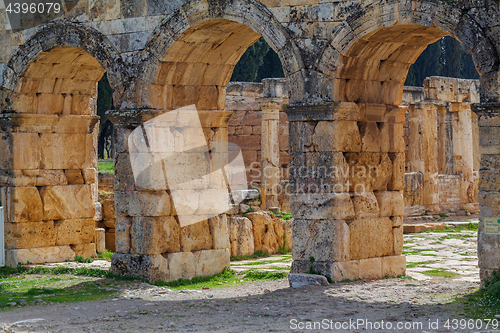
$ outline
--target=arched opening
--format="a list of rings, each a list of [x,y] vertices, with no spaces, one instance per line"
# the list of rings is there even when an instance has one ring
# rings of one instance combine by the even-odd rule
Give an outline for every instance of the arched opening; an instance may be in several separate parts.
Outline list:
[[[82,48],[70,46],[55,46],[36,54],[18,77],[14,96],[13,113],[4,113],[2,119],[2,182],[0,190],[2,202],[6,208],[5,221],[6,251],[7,264],[12,266],[28,262],[59,262],[73,259],[77,254],[86,257],[95,256],[96,248],[94,239],[97,196],[97,124],[100,119],[96,115],[97,83],[106,71],[97,60]],[[21,50],[17,56],[23,56]]]
[[[362,37],[351,45],[345,54],[340,55],[335,77],[334,100],[344,102],[369,103],[400,105],[401,101],[403,85],[410,65],[414,63],[427,46],[443,37],[447,34],[437,28],[408,24],[399,24],[376,30]]]
[[[342,115],[333,121],[319,121],[315,126],[312,143],[318,142],[318,148],[337,154],[336,167],[349,169],[350,188],[330,195],[344,202],[353,202],[344,207],[343,214],[337,213],[335,224],[338,237],[335,252],[338,262],[333,262],[333,277],[358,278],[403,274],[406,269],[403,247],[403,232],[405,177],[405,143],[404,138],[407,107],[401,106],[404,83],[410,66],[426,48],[430,44],[449,34],[437,25],[402,24],[396,21],[394,25],[363,29],[354,18],[348,25],[339,28],[333,41],[327,55],[335,67],[330,72],[334,79],[332,99],[340,104],[335,107],[335,112]],[[470,103],[478,100],[478,95],[470,91],[461,83],[443,84],[438,80],[430,80],[427,99],[412,106],[410,113],[418,118],[421,127],[429,130],[415,149],[429,162],[414,163],[422,174],[422,185],[425,202],[439,213],[439,181],[437,165],[437,124],[438,106],[450,105],[450,112],[460,113],[461,128],[469,135],[471,131]],[[464,195],[468,209],[477,208],[477,189],[473,177],[473,156],[472,147],[467,152],[457,151],[468,169],[462,173],[457,184],[460,195]],[[337,142],[330,146],[319,140],[322,135],[331,135],[331,139]],[[296,268],[308,257],[298,252]],[[358,170],[366,170],[361,175]],[[375,170],[375,175],[367,170]]]
[[[158,109],[174,109],[188,105],[195,104],[198,110],[224,110],[225,102],[225,88],[231,77],[234,67],[247,48],[259,39],[260,35],[245,25],[227,20],[220,19],[209,21],[187,30],[172,44],[161,60],[154,83],[160,91],[158,98],[153,104]]]

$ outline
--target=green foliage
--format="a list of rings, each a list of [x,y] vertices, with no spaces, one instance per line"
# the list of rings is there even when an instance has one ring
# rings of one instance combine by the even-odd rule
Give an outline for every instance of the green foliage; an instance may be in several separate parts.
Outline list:
[[[310,265],[308,274],[320,275],[325,275],[321,274],[322,273],[313,269],[313,265],[315,261],[315,258],[311,256],[309,259],[311,266]],[[329,283],[333,283],[332,279],[328,276],[325,276],[327,280]]]
[[[232,81],[255,82],[257,78],[259,67],[261,67],[263,63],[264,58],[270,48],[262,37],[251,46],[247,49],[234,69],[231,80]]]
[[[112,161],[98,161],[98,172],[109,173],[114,173],[114,162]]]
[[[98,253],[97,256],[99,259],[104,260],[111,261],[111,258],[114,253],[115,252],[112,252],[107,249],[105,249],[104,253]]]
[[[435,269],[431,270],[423,271],[420,273],[430,276],[441,277],[450,278],[455,277],[459,275],[458,273],[449,272],[447,269],[441,268],[439,269]]]
[[[93,261],[93,259],[91,258],[85,258],[84,256],[80,255],[75,255],[74,259],[76,262],[83,263],[92,263]]]
[[[282,65],[278,55],[273,49],[269,49],[263,60],[263,64],[259,68],[257,76],[256,81],[259,82],[263,79],[268,78],[285,78]]]
[[[239,261],[253,259],[263,257],[267,257],[271,256],[271,255],[260,250],[259,250],[254,253],[255,254],[250,255],[240,256],[236,256],[230,257],[230,260],[233,261]]]
[[[245,273],[244,278],[246,278],[252,280],[270,280],[286,278],[289,275],[285,272],[267,271],[252,270],[250,270]]]
[[[447,214],[443,212],[439,213],[439,216],[443,218],[448,217],[448,214]]]
[[[478,79],[479,75],[474,66],[471,55],[465,53],[456,39],[446,36],[428,46],[410,68],[406,80],[405,85],[410,86],[422,86],[425,78],[431,76],[440,76],[469,79]]]
[[[476,231],[478,230],[478,225],[475,224],[469,221],[470,222],[466,225],[462,226],[458,226],[454,228],[447,227],[443,229],[428,230],[423,232],[430,233],[459,233],[465,230]]]

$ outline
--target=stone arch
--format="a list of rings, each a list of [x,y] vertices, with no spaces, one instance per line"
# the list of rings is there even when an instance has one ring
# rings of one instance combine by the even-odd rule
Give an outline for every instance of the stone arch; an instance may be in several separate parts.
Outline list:
[[[7,264],[12,266],[29,261],[57,262],[72,259],[76,254],[91,258],[96,252],[94,240],[97,199],[97,153],[96,148],[99,117],[96,116],[97,84],[107,69],[111,82],[118,82],[115,63],[118,53],[106,38],[95,30],[82,25],[61,21],[44,25],[16,51],[8,64],[11,79],[5,87],[11,94],[13,101],[10,109],[3,109],[0,125],[2,159],[0,171],[5,176],[0,183],[0,196],[7,212],[5,223]]]
[[[138,68],[136,84],[149,86],[150,94],[132,97],[140,106],[167,109],[188,103],[199,97],[192,91],[185,93],[190,96],[190,100],[176,102],[167,100],[173,95],[179,95],[180,86],[189,86],[203,94],[217,95],[219,101],[209,101],[209,108],[224,109],[225,87],[229,82],[234,67],[247,48],[262,36],[279,56],[283,65],[285,75],[289,78],[298,76],[303,66],[299,50],[284,28],[264,5],[252,0],[236,0],[231,2],[193,1],[185,4],[162,22],[153,33],[146,45],[144,52],[144,61]],[[303,99],[302,85],[295,79],[290,85],[292,99]],[[167,91],[176,86],[177,92]],[[206,104],[198,106],[206,110]],[[161,101],[157,96],[163,96]],[[184,73],[181,77],[179,71]]]
[[[494,45],[480,26],[472,17],[454,6],[428,1],[415,1],[401,2],[392,1],[372,4],[365,7],[360,7],[336,28],[317,64],[317,69],[333,78],[332,97],[333,101],[348,102],[391,104],[400,105],[403,86],[409,67],[429,44],[448,34],[458,39],[465,51],[472,54],[476,66],[485,84],[482,93],[482,100],[487,101],[499,94],[488,87],[487,78],[498,71],[499,59]]]
[[[118,51],[105,36],[95,29],[79,24],[66,21],[58,21],[46,24],[39,28],[33,36],[18,48],[8,63],[3,75],[3,89],[10,91],[9,95],[11,100],[13,100],[11,93],[20,90],[20,80],[27,75],[30,66],[43,58],[47,58],[47,54],[51,53],[57,63],[57,54],[67,54],[70,48],[82,55],[86,53],[87,61],[92,62],[93,67],[98,67],[102,69],[102,73],[96,72],[91,79],[86,75],[91,80],[96,82],[101,78],[104,71],[106,71],[111,84],[114,89],[120,89],[123,79],[119,69],[120,65],[115,62],[119,55]],[[33,89],[32,93],[37,93]]]

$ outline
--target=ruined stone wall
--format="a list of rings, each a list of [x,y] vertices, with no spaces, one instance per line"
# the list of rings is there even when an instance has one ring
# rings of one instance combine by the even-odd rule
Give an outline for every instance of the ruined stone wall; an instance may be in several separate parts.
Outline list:
[[[489,118],[498,118],[500,50],[497,25],[500,17],[498,2],[494,0],[441,2],[431,0],[355,2],[349,1],[243,0],[221,1],[194,0],[178,1],[141,0],[137,1],[114,0],[92,1],[66,1],[63,19],[17,30],[0,30],[0,112],[32,124],[44,123],[44,117],[57,115],[57,122],[69,119],[60,116],[82,116],[80,108],[93,110],[95,85],[105,70],[114,91],[115,141],[123,144],[131,130],[163,112],[193,105],[203,114],[204,132],[207,139],[228,140],[223,117],[227,88],[234,67],[247,48],[262,36],[280,57],[288,85],[289,101],[286,110],[290,124],[290,162],[308,169],[343,165],[344,153],[354,165],[361,163],[367,167],[378,167],[380,160],[368,156],[383,156],[386,165],[405,151],[399,145],[405,120],[400,118],[403,84],[409,67],[429,44],[447,35],[456,37],[466,52],[472,55],[481,78],[479,111],[488,121],[478,120],[481,147],[495,146],[498,124]],[[149,232],[157,240],[164,230],[173,230],[174,241],[191,237],[189,228],[179,237],[173,220],[175,215],[164,206],[157,213],[155,203],[169,201],[168,193],[157,193],[137,188],[131,178],[126,147],[118,153],[116,167],[116,238],[130,241],[138,246],[121,247],[112,264],[114,271],[151,278],[201,275],[205,264],[214,266],[212,252],[179,252],[145,241]],[[377,277],[404,271],[405,265],[403,256],[382,256],[350,262],[363,240],[383,222],[387,235],[383,247],[394,246],[389,216],[400,216],[399,205],[383,199],[384,212],[354,222],[335,219],[300,193],[301,188],[314,185],[316,177],[290,174],[290,184],[295,196],[292,208],[305,207],[304,215],[293,226],[300,251],[293,254],[295,271],[307,272],[310,267],[309,256],[322,257],[313,267],[335,279],[340,279],[341,267],[352,269],[352,277]],[[53,133],[77,135],[70,121],[48,129],[13,130],[2,127],[2,135],[15,149],[21,132],[34,141]],[[472,165],[479,163],[470,151],[453,154],[462,157],[462,198],[474,198]],[[437,162],[424,170],[424,203],[438,208],[436,197],[439,166]],[[496,162],[491,164],[483,158],[479,185],[483,192],[498,192],[498,175]],[[22,170],[87,170],[95,166],[79,165],[50,165],[8,166],[3,169],[11,173]],[[263,139],[261,127],[262,152],[268,154],[262,169],[279,169],[279,151],[272,140]],[[276,127],[276,96],[264,96],[260,103],[265,126]],[[14,201],[6,193],[7,206],[23,219],[30,209],[15,197],[19,186],[9,185],[9,192],[14,191]],[[466,116],[470,113],[463,101],[451,101],[461,128],[471,128]],[[426,113],[426,123],[436,119],[441,106],[427,102],[418,104],[417,112]],[[391,177],[400,183],[394,194],[402,194],[404,159],[395,159],[398,168]],[[329,208],[341,210],[351,197],[347,189],[344,202],[329,192]],[[71,47],[91,57],[83,63],[64,55]],[[276,184],[276,177],[264,180],[266,196],[274,197],[271,184]],[[352,134],[363,141],[354,147],[340,139]],[[481,196],[484,209],[497,215],[495,204]],[[189,273],[179,275],[180,262],[189,262]],[[339,253],[344,245],[352,246],[352,258]],[[39,221],[61,220],[47,207],[48,215]],[[6,25],[6,13],[4,7],[0,11],[0,25]],[[322,238],[311,247],[307,240],[317,234]],[[486,148],[481,152],[496,157],[499,150]],[[480,262],[483,271],[500,265]],[[437,128],[430,126],[428,138],[437,137]],[[53,145],[67,149],[68,139]],[[480,232],[480,238],[500,244]],[[89,142],[81,140],[86,149],[94,148]],[[19,158],[9,146],[7,155]],[[387,149],[388,145],[398,145],[396,150]],[[70,186],[87,186],[71,182]],[[349,227],[353,230],[349,243]],[[207,230],[205,221],[200,228]]]
[[[261,130],[262,120],[262,110],[256,99],[264,97],[263,84],[259,83],[232,82],[227,86],[226,105],[226,111],[233,111],[228,124],[228,141],[236,144],[241,148],[247,171],[247,179],[249,183],[261,184],[262,178]],[[279,127],[278,131],[279,153],[280,180],[288,180],[288,165],[289,161],[288,140],[288,124],[286,112],[279,111]],[[284,95],[279,98],[285,98],[288,96]]]
[[[419,172],[423,174],[423,182],[419,183],[414,180],[410,183],[424,188],[422,203],[413,207],[406,207],[409,215],[423,213],[422,204],[427,212],[436,213],[443,211],[464,209],[474,213],[478,213],[477,192],[478,172],[479,144],[477,117],[470,109],[471,105],[479,100],[478,87],[479,81],[437,77],[429,77],[424,82],[422,101],[414,101],[409,104],[409,112],[406,116],[405,128],[406,154],[406,172]],[[413,202],[411,189],[405,192],[409,197],[405,201]]]

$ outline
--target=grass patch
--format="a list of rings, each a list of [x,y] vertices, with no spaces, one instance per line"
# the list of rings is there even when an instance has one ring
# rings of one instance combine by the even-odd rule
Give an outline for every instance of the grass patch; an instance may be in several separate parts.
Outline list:
[[[58,303],[65,302],[76,302],[105,299],[119,292],[115,289],[110,287],[111,283],[121,280],[139,280],[143,282],[147,282],[146,280],[128,276],[119,276],[108,271],[84,267],[80,268],[56,267],[44,267],[40,266],[30,267],[21,265],[15,268],[5,267],[0,267],[0,309],[4,309],[12,306],[8,303],[18,303],[21,299],[29,304],[38,299],[48,302]],[[105,279],[101,284],[100,279]]]
[[[407,251],[403,250],[402,253],[402,254],[407,255],[407,254],[412,255],[432,256],[436,256],[433,254],[425,254],[421,252],[428,251],[438,252],[439,251],[428,249],[419,249],[407,250],[411,248],[410,247],[406,247]],[[402,248],[405,249],[405,247]]]
[[[439,230],[440,229],[433,230],[429,230],[423,232],[425,233],[458,233],[466,230],[473,231],[477,231],[478,229],[478,225],[476,225],[469,221],[470,222],[466,225],[462,226],[458,226],[454,228],[447,227],[443,229]],[[468,221],[463,221],[466,222]]]
[[[238,274],[232,270],[226,268],[224,271],[213,276],[203,277],[196,277],[192,279],[180,279],[175,281],[167,282],[161,280],[156,282],[155,285],[161,287],[168,287],[178,289],[191,289],[214,288],[222,287],[225,285],[231,285],[240,284],[252,281],[261,280],[271,280],[284,278],[288,275],[286,272],[272,271],[262,271],[254,269],[249,270],[242,274]]]
[[[289,258],[281,258],[283,259],[271,260],[267,260],[257,261],[241,264],[236,264],[233,266],[246,266],[261,265],[277,263],[286,262],[292,260]]]
[[[457,276],[460,274],[451,272],[446,269],[440,268],[441,269],[436,269],[420,272],[423,274],[430,276],[439,277],[452,278]]]
[[[292,213],[288,212],[276,211],[278,212],[269,211],[267,212],[274,215],[274,216],[286,221],[291,220],[293,218]]]
[[[417,266],[426,264],[428,262],[409,262],[411,263],[407,263],[406,266],[408,268],[413,268]]]
[[[112,161],[98,161],[98,172],[109,173],[114,173],[114,162]]]
[[[238,261],[247,260],[265,257],[270,257],[271,255],[260,250],[251,255],[237,256],[230,257],[230,260],[233,261]]]
[[[107,249],[105,249],[104,253],[97,253],[97,258],[101,259],[99,260],[104,260],[111,261],[111,258],[114,253],[115,252],[112,252]]]
[[[75,255],[74,260],[75,261],[81,263],[92,263],[93,261],[93,259],[91,258],[85,258],[84,256],[80,255]]]

